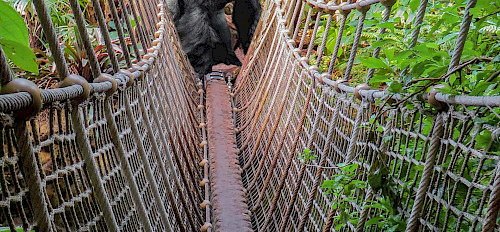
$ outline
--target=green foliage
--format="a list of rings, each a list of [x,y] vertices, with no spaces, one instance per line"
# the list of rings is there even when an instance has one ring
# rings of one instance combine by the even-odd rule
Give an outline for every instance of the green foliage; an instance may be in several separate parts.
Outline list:
[[[29,45],[28,35],[28,31],[23,20],[17,12],[7,3],[3,1],[0,1],[0,44],[6,56],[17,66],[27,71],[37,74],[38,72],[38,66],[36,62],[36,59]]]
[[[314,153],[313,154],[311,150],[306,148],[306,149],[303,150],[303,153],[299,155],[299,159],[303,161],[304,163],[308,163],[309,161],[317,159],[317,157]]]
[[[422,94],[438,84],[443,84],[442,93],[453,95],[488,96],[500,96],[500,42],[500,0],[490,0],[478,1],[475,7],[471,9],[472,20],[458,68],[452,72],[448,70],[456,44],[468,0],[451,1],[445,0],[428,1],[423,23],[416,27],[414,23],[421,0],[398,0],[393,7],[388,21],[383,21],[382,17],[385,7],[380,4],[373,5],[367,13],[363,31],[350,77],[350,84],[365,83],[369,70],[373,68],[374,74],[368,82],[371,87],[389,90],[385,98],[395,94],[401,94],[402,100],[390,101],[386,98],[376,100],[376,105],[384,105],[382,112],[378,111],[371,116],[369,125],[364,125],[360,127],[375,138],[384,134],[387,121],[387,109],[405,108],[413,115],[412,119],[398,118],[395,122],[399,128],[404,128],[410,132],[431,137],[436,110],[425,102],[420,102]],[[348,205],[363,200],[354,197],[363,197],[367,188],[376,193],[376,200],[364,203],[365,207],[370,208],[370,231],[376,226],[378,231],[401,231],[405,226],[402,208],[411,207],[412,201],[405,202],[400,198],[413,198],[411,188],[417,184],[424,165],[393,160],[381,153],[370,159],[370,170],[365,170],[363,179],[359,179],[348,170],[343,170],[345,164],[339,164],[340,172],[324,182],[322,187],[333,196],[333,208],[337,210],[335,221],[337,230],[348,222],[356,224],[358,215]],[[352,11],[347,17],[347,23],[339,38],[340,17],[333,20],[329,32],[325,33],[328,14],[322,15],[316,38],[311,41],[314,46],[309,57],[309,64],[318,66],[320,72],[326,72],[332,67],[332,79],[342,78],[354,39],[360,12]],[[495,108],[456,106],[454,110],[470,113],[474,121],[467,120],[455,122],[447,129],[446,134],[453,140],[485,154],[499,156],[500,144],[491,128],[496,128],[500,122],[500,109]],[[462,176],[469,181],[488,185],[495,170],[493,159],[487,159],[482,167],[481,158],[465,158],[466,151],[456,148],[454,152],[447,153],[438,165],[445,170],[449,170]],[[422,161],[429,149],[428,144],[419,137],[403,135],[397,139],[396,132],[382,138],[383,142],[389,143],[391,151],[403,156]],[[456,187],[457,196],[452,203],[460,208],[463,204],[467,195],[471,198],[467,212],[477,212],[482,211],[480,203],[484,192],[475,189],[468,194],[468,186],[458,183]],[[465,224],[454,223],[455,218],[436,215],[436,224],[442,224],[448,219],[448,229],[464,231],[468,230]],[[323,56],[320,60],[315,52],[322,42],[325,35],[327,39]],[[436,186],[441,195],[451,195],[452,188],[448,186]],[[410,46],[413,33],[420,29],[419,37],[414,46]],[[365,187],[352,187],[352,181],[365,181]],[[302,33],[312,34],[314,22],[310,22],[308,31]],[[338,41],[340,45],[337,55],[332,54]],[[381,49],[378,57],[373,57],[374,49]],[[473,180],[480,172],[481,180]],[[385,29],[385,33],[379,34],[381,28]],[[306,10],[301,22],[305,21]]]
[[[10,227],[0,227],[0,232],[12,232],[12,230],[10,230]],[[18,232],[22,232],[25,230],[21,227],[16,227],[16,231]],[[31,232],[35,232],[35,230],[31,230]]]
[[[359,179],[359,164],[353,163],[354,164],[339,163],[337,165],[339,172],[331,177],[331,179],[324,181],[320,188],[326,189],[325,193],[334,196],[332,208],[338,212],[334,218],[335,230],[339,230],[349,222],[356,226],[358,222],[360,212],[352,211],[352,204],[363,205],[363,208],[368,208],[376,210],[375,214],[365,223],[365,227],[369,227],[375,225],[382,231],[402,231],[406,228],[406,224],[396,209],[397,208],[399,199],[393,191],[395,186],[388,178],[389,169],[379,169],[370,173],[368,177],[368,182]],[[363,202],[362,195],[369,186],[372,191],[378,192],[379,190],[382,194],[374,200]]]
[[[443,0],[429,2],[416,46],[410,47],[412,33],[419,28],[413,26],[420,0],[399,0],[392,9],[391,16],[388,21],[382,21],[382,12],[386,9],[381,4],[373,5],[367,14],[364,28],[350,81],[354,84],[364,82],[369,68],[375,69],[375,73],[368,83],[373,87],[387,86],[390,93],[403,93],[410,94],[428,91],[429,86],[445,82],[445,77],[455,45],[467,2],[462,0],[451,3]],[[498,41],[500,34],[500,0],[484,0],[477,3],[470,13],[473,17],[472,24],[465,45],[461,62],[480,57],[481,61],[466,66],[449,77],[448,88],[443,89],[443,93],[480,96],[495,95],[500,94],[499,77],[492,77],[495,71],[500,69],[500,45]],[[355,30],[358,23],[359,12],[355,12],[348,15],[347,23],[343,32],[332,78],[338,78],[346,64],[355,34]],[[327,35],[325,57],[331,57],[338,36],[339,22],[334,21]],[[318,37],[313,41],[318,47],[323,39],[327,16],[323,16],[318,31]],[[373,57],[373,51],[376,47],[380,49],[380,57]],[[327,71],[324,64],[317,64],[321,71]],[[384,34],[377,33],[380,28],[386,29]]]
[[[365,188],[366,188],[366,181],[356,180],[357,174],[358,164],[352,164],[340,163],[336,165],[340,171],[336,174],[332,176],[330,180],[325,180],[320,187],[326,190],[325,194],[330,194],[334,196],[332,208],[338,212],[334,218],[335,230],[339,230],[340,229],[349,222],[356,225],[358,220],[358,212],[349,212],[350,203],[356,203],[357,201],[356,192]]]
[[[406,222],[403,220],[401,220],[401,217],[396,211],[393,207],[389,197],[379,197],[374,201],[368,201],[364,208],[369,208],[377,210],[377,215],[371,218],[365,223],[365,227],[369,227],[373,225],[377,225],[377,228],[381,231],[393,232],[396,231],[404,231],[406,227]]]

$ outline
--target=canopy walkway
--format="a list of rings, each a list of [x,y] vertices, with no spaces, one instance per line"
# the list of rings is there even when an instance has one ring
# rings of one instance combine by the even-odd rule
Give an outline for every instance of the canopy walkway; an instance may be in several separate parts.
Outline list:
[[[389,213],[379,208],[366,206],[387,194],[383,186],[391,186],[390,199],[399,199],[391,213],[406,223],[406,231],[499,231],[500,187],[499,136],[500,96],[481,96],[449,95],[436,90],[409,95],[389,94],[385,90],[371,89],[366,84],[350,85],[354,67],[362,65],[355,60],[365,28],[364,22],[372,10],[383,10],[383,20],[388,21],[395,0],[369,0],[340,4],[309,0],[264,1],[261,18],[249,52],[234,85],[226,85],[223,78],[233,78],[216,72],[201,78],[195,74],[180,46],[174,25],[164,2],[152,0],[108,1],[124,58],[123,62],[117,59],[99,0],[92,0],[105,46],[110,54],[112,75],[104,73],[109,67],[100,67],[77,0],[69,0],[93,75],[89,80],[70,74],[44,0],[32,0],[55,62],[60,80],[59,88],[41,90],[32,82],[14,77],[4,54],[0,49],[1,110],[0,207],[0,224],[13,230],[40,231],[231,231],[239,230],[272,231],[379,231],[375,220]],[[344,172],[340,163],[358,165],[355,173],[359,181],[370,181],[370,186],[336,194],[321,186],[324,181]],[[487,62],[477,58],[463,64],[460,60],[471,21],[470,10],[477,0],[468,0],[452,58],[444,78],[473,62]],[[333,73],[345,25],[354,22],[355,33],[344,68]],[[327,37],[333,24],[337,30],[337,41],[325,70],[318,65],[326,52]],[[428,0],[421,0],[414,24],[418,29],[423,20]],[[411,33],[411,48],[417,44],[419,29]],[[301,160],[297,158],[308,148],[315,156]],[[342,210],[332,206],[336,202],[346,202]],[[355,220],[340,220],[346,212]],[[373,69],[368,69],[367,84],[373,76]],[[380,48],[374,48],[373,57],[379,57]],[[387,30],[376,26],[378,36]],[[129,18],[136,19],[135,33]],[[317,62],[310,60],[314,48]],[[327,19],[320,32],[320,19]],[[494,120],[483,120],[484,115],[490,115]],[[319,39],[320,45],[316,48],[312,42]],[[372,184],[378,181],[379,189]],[[398,104],[407,101],[414,104]]]

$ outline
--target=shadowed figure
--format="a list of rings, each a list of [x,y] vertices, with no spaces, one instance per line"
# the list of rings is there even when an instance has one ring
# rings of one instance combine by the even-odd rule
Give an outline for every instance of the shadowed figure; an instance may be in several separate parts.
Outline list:
[[[235,48],[241,45],[244,52],[246,54],[250,45],[252,38],[257,26],[261,13],[261,6],[258,0],[235,0],[233,11],[233,22],[237,29],[238,35],[238,39],[236,43]]]
[[[209,73],[213,65],[220,63],[231,65],[231,64],[241,66],[240,62],[232,48],[231,33],[225,17],[224,8],[228,1],[178,0],[168,0],[167,3],[172,15],[184,50],[188,56],[191,64],[196,72],[203,75]]]

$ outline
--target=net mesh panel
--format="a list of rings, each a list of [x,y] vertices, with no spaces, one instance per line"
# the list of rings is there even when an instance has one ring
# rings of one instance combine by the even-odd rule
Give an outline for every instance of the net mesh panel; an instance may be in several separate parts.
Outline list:
[[[1,173],[0,225],[15,230],[21,228],[28,231],[41,229],[35,219],[33,207],[39,207],[40,203],[31,202],[28,184],[39,182],[38,188],[42,191],[37,195],[47,203],[48,228],[57,231],[110,231],[110,226],[95,195],[95,190],[87,168],[92,163],[86,163],[77,144],[77,138],[88,142],[91,157],[95,162],[98,178],[104,189],[106,204],[110,206],[117,228],[123,231],[148,231],[143,222],[126,173],[119,157],[118,147],[112,137],[117,135],[129,165],[149,222],[154,231],[165,231],[168,224],[174,231],[196,231],[205,223],[210,223],[210,211],[201,210],[199,204],[210,196],[198,182],[207,177],[199,163],[206,155],[199,145],[202,141],[202,132],[199,126],[201,120],[199,104],[203,96],[193,70],[182,49],[171,18],[162,2],[144,1],[131,1],[126,5],[130,18],[134,14],[142,19],[134,32],[141,49],[158,48],[156,39],[160,39],[161,47],[156,54],[154,63],[147,63],[153,67],[143,66],[144,76],[129,86],[124,85],[127,77],[117,76],[119,90],[109,98],[105,93],[112,86],[102,87],[98,84],[91,84],[92,95],[86,101],[76,107],[71,99],[81,94],[81,89],[59,89],[43,90],[41,95],[45,96],[44,108],[32,120],[26,121],[28,137],[33,148],[27,155],[33,155],[36,161],[33,171],[39,170],[40,178],[27,180],[23,173],[17,147],[15,123],[10,110],[2,113],[2,130],[1,143],[3,147],[0,165]],[[163,221],[154,191],[155,183],[167,214],[168,222]],[[106,101],[111,104],[112,122],[105,116]],[[81,124],[86,134],[77,135],[73,127]],[[152,171],[154,183],[148,181],[147,164]],[[109,123],[115,123],[119,132],[114,136]],[[73,121],[71,116],[72,110],[77,110],[79,121]],[[146,155],[147,163],[141,157],[141,148]],[[132,120],[127,116],[128,109],[131,113]],[[125,36],[131,36],[127,28]],[[137,136],[134,131],[137,127]]]
[[[85,121],[86,128],[88,132],[89,141],[91,145],[94,159],[98,166],[100,176],[104,183],[108,199],[109,199],[119,227],[123,230],[139,230],[141,227],[133,200],[132,199],[130,190],[127,183],[114,145],[112,142],[104,111],[105,98],[104,94],[95,94],[93,98],[86,106],[82,107],[81,112]]]
[[[155,202],[147,199],[153,199],[150,184],[146,179],[144,167],[145,164],[141,160],[137,150],[137,145],[136,145],[132,134],[132,130],[128,124],[125,114],[124,98],[129,96],[133,99],[137,99],[135,88],[130,88],[124,91],[128,94],[120,94],[117,99],[113,99],[114,102],[113,107],[114,111],[113,112],[119,131],[119,135],[126,151],[126,157],[129,162],[130,166],[140,192],[140,194],[147,210],[148,217],[154,229],[160,231],[164,229],[158,217],[159,213],[157,207],[153,203]]]
[[[4,121],[2,125],[2,136],[0,136],[2,148],[1,150],[2,154],[0,165],[1,177],[0,176],[1,186],[1,216],[0,218],[2,225],[9,226],[11,230],[15,230],[15,225],[22,226],[30,230],[34,228],[36,224],[33,219],[33,214],[26,181],[22,176],[22,172],[18,163],[19,159],[14,132],[14,129],[8,125],[8,121]],[[10,120],[8,118],[4,118],[4,120]]]
[[[254,229],[270,231],[295,231],[301,229],[308,231],[336,231],[337,224],[331,224],[338,212],[331,207],[333,203],[346,198],[343,194],[337,198],[320,187],[323,182],[342,171],[335,166],[340,163],[355,163],[359,165],[357,179],[368,182],[371,166],[379,167],[382,162],[389,172],[387,181],[397,186],[392,198],[397,200],[395,213],[400,215],[400,219],[409,220],[427,157],[431,152],[432,131],[438,126],[443,128],[444,134],[438,138],[438,146],[422,208],[417,231],[442,231],[481,230],[485,220],[499,160],[495,150],[499,147],[498,133],[499,125],[495,123],[499,118],[497,107],[485,105],[449,104],[450,108],[442,112],[443,124],[436,125],[436,116],[427,102],[414,101],[412,109],[402,106],[395,109],[387,105],[376,105],[372,93],[364,94],[361,100],[353,96],[354,88],[338,91],[331,82],[320,82],[321,73],[310,68],[309,62],[305,57],[308,47],[297,48],[303,43],[302,28],[307,27],[313,32],[317,15],[333,15],[334,20],[340,21],[339,10],[327,12],[319,2],[309,2],[320,5],[319,12],[310,16],[310,23],[306,24],[307,10],[300,19],[296,8],[304,5],[304,1],[266,1],[263,6],[263,22],[259,24],[255,38],[259,42],[251,45],[250,53],[253,57],[242,70],[234,88],[235,125],[238,130],[236,137],[240,152],[243,182],[248,192],[248,202]],[[382,196],[380,192],[371,193],[364,190],[353,193],[354,200],[347,204],[347,211],[354,217],[361,217],[367,201]],[[305,164],[297,158],[307,147],[318,157]],[[356,225],[349,221],[340,231],[356,231]],[[382,212],[377,209],[369,209],[367,220],[375,217]],[[349,14],[348,22],[357,20],[363,15],[359,12]],[[362,231],[379,231],[375,224],[362,229]],[[375,30],[371,28],[364,30],[361,36],[370,36]],[[384,9],[379,3],[374,2],[373,11]],[[357,24],[349,24],[345,30],[355,31]],[[295,27],[299,29],[298,37],[293,39]],[[480,120],[487,114],[494,120]],[[339,68],[341,73],[346,67],[341,64]],[[361,45],[358,51],[369,49]],[[362,68],[354,65],[353,72]],[[500,226],[496,219],[495,231]]]

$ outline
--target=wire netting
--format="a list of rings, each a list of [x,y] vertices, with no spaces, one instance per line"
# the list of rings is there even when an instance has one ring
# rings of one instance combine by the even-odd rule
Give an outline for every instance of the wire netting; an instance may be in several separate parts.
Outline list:
[[[232,91],[235,123],[244,186],[247,190],[249,206],[254,229],[260,231],[381,231],[376,222],[394,215],[396,219],[404,222],[407,231],[495,231],[499,229],[496,190],[499,172],[499,130],[498,97],[477,97],[463,96],[459,102],[452,96],[439,93],[436,98],[447,108],[437,110],[427,101],[426,96],[409,98],[410,104],[401,104],[395,107],[391,104],[406,97],[398,95],[388,96],[387,92],[351,86],[342,80],[350,81],[350,73],[364,64],[354,62],[356,54],[367,47],[359,45],[359,39],[377,32],[382,35],[385,30],[366,29],[362,23],[369,14],[361,7],[373,5],[370,13],[383,8],[378,1],[364,1],[339,5],[332,2],[291,1],[264,1],[263,20],[259,25],[254,39],[260,42],[252,44],[249,52],[252,58],[242,70]],[[334,25],[341,37],[345,27],[350,27],[348,33],[355,33],[354,40],[348,40],[342,45],[352,49],[343,66],[335,63],[335,49],[331,58],[321,54],[325,50],[326,38],[332,31],[328,32],[325,23]],[[324,181],[334,179],[344,172],[340,167],[345,164],[354,164],[358,166],[355,179],[366,183],[366,187],[337,194],[322,186]],[[318,69],[319,62],[310,61],[313,50],[320,58],[329,59],[325,66],[333,69]],[[393,209],[392,214],[372,206],[381,199]],[[305,150],[311,151],[314,157],[307,161],[300,159]],[[340,221],[343,213],[356,220]],[[378,186],[388,186],[391,190],[376,188],[378,179]],[[345,202],[345,209],[339,209],[339,202]],[[307,41],[319,41],[319,46]]]
[[[203,89],[181,47],[171,18],[163,2],[147,1],[109,1],[111,5],[94,5],[96,21],[104,21],[103,12],[109,9],[116,27],[117,35],[109,35],[107,27],[101,30],[102,37],[97,38],[86,30],[81,32],[84,46],[92,45],[91,38],[103,45],[110,54],[111,67],[100,67],[94,53],[89,53],[93,79],[100,83],[88,83],[76,76],[67,76],[67,63],[58,56],[59,47],[49,44],[49,48],[54,52],[61,82],[64,87],[40,91],[43,108],[28,115],[23,113],[24,108],[31,108],[36,102],[35,95],[16,93],[0,95],[3,103],[2,126],[1,188],[2,193],[0,225],[13,230],[62,231],[196,231],[204,225],[210,230],[210,206],[203,209],[198,205],[209,198],[208,185],[200,187],[200,181],[208,178],[207,165],[198,165],[202,160],[207,158],[207,153],[201,144],[206,138],[206,131],[200,127],[203,117]],[[35,7],[40,12],[39,17],[51,43],[57,38],[44,5],[37,1]],[[78,26],[86,27],[81,13],[75,15]],[[102,70],[112,73],[114,77],[102,80]],[[5,83],[9,83],[12,77],[10,73],[6,73]],[[135,18],[135,28],[131,28],[130,18]],[[117,84],[117,90],[113,92],[113,82]],[[2,52],[2,65],[6,62]],[[122,46],[119,51],[114,43]],[[119,60],[119,55],[126,60]]]

